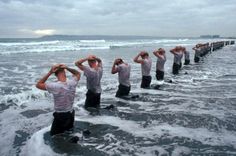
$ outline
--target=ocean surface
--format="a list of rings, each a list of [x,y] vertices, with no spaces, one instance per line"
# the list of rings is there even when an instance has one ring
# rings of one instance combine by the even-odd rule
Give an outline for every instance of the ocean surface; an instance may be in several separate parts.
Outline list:
[[[162,39],[144,39],[108,40],[104,39],[92,40],[36,40],[30,39],[0,40],[0,149],[0,156],[11,156],[15,155],[26,156],[80,155],[91,156],[115,155],[150,156],[175,156],[190,155],[199,156],[218,155],[222,156],[229,155],[236,155],[236,45],[227,46],[204,57],[204,61],[197,64],[193,63],[193,54],[192,47],[198,43],[212,42],[226,39],[190,39],[186,38],[178,39]],[[102,59],[104,68],[102,82],[101,108],[112,104],[116,107],[111,110],[102,110],[97,114],[92,114],[83,109],[85,98],[86,89],[85,76],[82,77],[77,88],[74,106],[76,111],[75,131],[73,135],[80,136],[81,140],[76,144],[69,143],[65,136],[54,140],[48,135],[52,121],[53,105],[52,96],[48,93],[37,89],[34,84],[48,72],[51,66],[56,63],[64,63],[75,69],[74,62],[78,59],[88,56],[90,54],[94,54]],[[165,81],[160,90],[140,89],[141,75],[141,69],[139,64],[135,64],[132,60],[142,49],[148,51],[153,61],[152,70],[152,84],[159,84],[155,79],[155,67],[156,59],[152,53],[157,48],[165,48],[167,55],[167,61],[165,65]],[[124,100],[115,98],[118,82],[118,76],[110,74],[113,61],[116,57],[120,57],[131,65],[131,92],[140,96],[137,100]],[[179,75],[173,76],[171,72],[173,57],[168,50],[178,45],[185,46],[190,51],[191,59],[191,65],[183,67]],[[92,133],[88,136],[82,136],[81,132],[86,129]],[[53,76],[47,81],[56,81],[55,77]],[[174,83],[167,83],[171,79]]]

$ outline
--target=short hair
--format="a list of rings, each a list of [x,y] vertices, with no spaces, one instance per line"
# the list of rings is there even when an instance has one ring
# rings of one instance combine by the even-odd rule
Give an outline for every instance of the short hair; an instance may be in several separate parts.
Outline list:
[[[62,68],[58,68],[55,72],[55,76],[56,76],[61,72],[65,70]]]
[[[148,52],[144,51],[143,50],[143,54],[140,56],[149,56]]]

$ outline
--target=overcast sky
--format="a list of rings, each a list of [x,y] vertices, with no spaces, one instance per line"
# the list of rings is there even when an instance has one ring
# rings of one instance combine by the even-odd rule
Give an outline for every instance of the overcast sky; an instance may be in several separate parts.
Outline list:
[[[67,0],[0,0],[0,37],[36,37],[49,34],[89,35],[139,35],[177,37],[193,37],[205,34],[218,34],[222,36],[236,36],[236,0],[165,0]]]

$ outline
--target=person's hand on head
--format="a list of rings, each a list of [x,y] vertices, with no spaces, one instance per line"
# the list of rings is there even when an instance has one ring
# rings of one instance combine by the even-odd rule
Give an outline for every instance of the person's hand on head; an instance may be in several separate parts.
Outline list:
[[[53,65],[50,70],[51,73],[55,73],[58,69],[60,65],[61,64],[55,64],[57,65]]]
[[[120,63],[121,58],[117,58],[115,61],[115,64],[118,65],[119,61]]]
[[[64,64],[60,64],[59,68],[67,69],[66,68],[68,67]]]
[[[88,60],[92,60],[96,59],[96,56],[94,55],[89,55],[88,58]]]

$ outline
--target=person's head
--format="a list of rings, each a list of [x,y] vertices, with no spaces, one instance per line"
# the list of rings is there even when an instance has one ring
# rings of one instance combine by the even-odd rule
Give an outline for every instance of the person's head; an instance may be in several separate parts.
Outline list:
[[[58,79],[59,80],[64,79],[66,77],[65,70],[64,68],[57,67],[56,72],[55,70],[55,75]]]
[[[182,51],[186,52],[184,51],[186,51],[186,48],[184,47],[182,47]]]
[[[159,48],[158,51],[160,55],[164,55],[165,54],[165,50],[163,48]]]
[[[176,46],[176,51],[178,51],[178,52],[182,50],[182,47],[180,46]]]
[[[148,57],[149,57],[149,56],[148,52],[144,51],[142,51],[140,55],[142,59],[144,59]]]
[[[116,60],[116,65],[119,65],[125,62],[120,58],[119,58],[117,59]]]
[[[91,57],[91,58],[88,59],[88,63],[90,67],[94,67],[96,64],[96,59]]]

